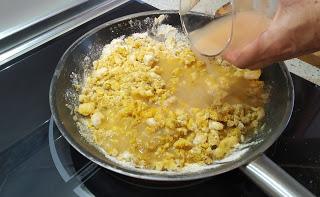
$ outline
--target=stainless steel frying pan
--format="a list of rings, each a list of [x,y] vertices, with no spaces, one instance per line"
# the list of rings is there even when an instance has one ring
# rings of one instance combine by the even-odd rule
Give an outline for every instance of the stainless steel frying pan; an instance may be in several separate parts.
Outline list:
[[[104,45],[109,43],[113,39],[123,35],[129,35],[140,32],[145,32],[153,26],[147,18],[152,19],[163,14],[169,15],[164,23],[169,24],[181,29],[179,14],[175,11],[150,11],[126,16],[106,23],[95,28],[81,37],[71,45],[62,57],[58,64],[51,83],[50,92],[50,105],[53,116],[57,126],[63,135],[72,146],[83,155],[92,161],[109,170],[132,177],[148,180],[159,181],[182,181],[200,179],[220,174],[236,168],[239,168],[271,196],[314,196],[262,153],[271,146],[284,130],[290,118],[292,112],[294,101],[294,91],[291,76],[283,63],[275,64],[265,69],[262,76],[263,80],[271,87],[271,97],[269,102],[266,107],[266,117],[264,121],[265,125],[257,135],[253,137],[252,141],[258,142],[249,146],[248,150],[236,159],[228,162],[222,162],[218,164],[214,164],[200,170],[187,172],[163,172],[141,169],[122,165],[114,161],[107,158],[81,137],[69,109],[66,105],[72,103],[77,103],[77,93],[72,84],[71,75],[75,73],[82,78],[86,65],[92,65],[93,61],[99,58]]]

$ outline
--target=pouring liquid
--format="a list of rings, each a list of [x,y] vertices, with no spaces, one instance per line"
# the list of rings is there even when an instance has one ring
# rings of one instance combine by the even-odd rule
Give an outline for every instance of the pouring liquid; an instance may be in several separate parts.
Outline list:
[[[226,46],[229,41],[231,35],[230,33],[232,29],[232,15],[226,16],[211,22],[202,28],[196,30],[190,33],[189,37],[195,49],[202,54],[211,56],[219,54]],[[226,50],[230,50],[243,47],[258,37],[262,33],[267,29],[271,21],[266,15],[258,11],[252,10],[248,11],[244,11],[238,12],[235,16],[233,24],[233,33],[230,44]]]

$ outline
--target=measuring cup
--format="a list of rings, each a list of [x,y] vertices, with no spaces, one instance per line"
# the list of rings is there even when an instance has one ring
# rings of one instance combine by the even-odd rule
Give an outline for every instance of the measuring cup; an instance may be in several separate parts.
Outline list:
[[[183,29],[188,36],[194,50],[205,56],[216,56],[222,54],[224,51],[243,47],[256,38],[267,29],[275,13],[277,6],[277,0],[232,0],[228,1],[224,0],[180,0],[180,17]]]

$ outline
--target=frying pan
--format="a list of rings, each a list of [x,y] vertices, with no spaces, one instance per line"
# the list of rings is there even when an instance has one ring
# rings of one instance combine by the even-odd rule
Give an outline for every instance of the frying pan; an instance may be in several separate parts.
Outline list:
[[[220,174],[239,167],[247,175],[265,191],[272,196],[314,196],[262,153],[275,142],[285,128],[290,118],[292,112],[294,101],[294,91],[291,76],[283,63],[279,63],[268,67],[263,72],[262,78],[266,84],[272,87],[271,90],[270,102],[266,105],[266,118],[260,132],[251,139],[252,144],[245,149],[240,155],[228,161],[213,164],[200,169],[183,172],[161,172],[153,170],[140,169],[130,166],[124,165],[112,159],[106,157],[80,135],[76,123],[73,119],[72,111],[69,107],[77,104],[77,97],[78,93],[73,86],[73,81],[70,76],[76,76],[81,81],[88,66],[92,65],[93,61],[98,59],[101,53],[103,46],[109,43],[113,39],[123,35],[129,36],[134,33],[145,32],[151,28],[152,24],[150,21],[154,18],[164,14],[168,16],[164,22],[180,29],[181,27],[178,11],[151,11],[130,15],[116,19],[99,26],[88,32],[77,40],[69,47],[60,60],[58,64],[51,83],[49,98],[50,102],[50,107],[56,124],[62,134],[71,145],[84,156],[101,166],[109,170],[128,176],[146,180],[161,181],[186,181],[200,179]]]

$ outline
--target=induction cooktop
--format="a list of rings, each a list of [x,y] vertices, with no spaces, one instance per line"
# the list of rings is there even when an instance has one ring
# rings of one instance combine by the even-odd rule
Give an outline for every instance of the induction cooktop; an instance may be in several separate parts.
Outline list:
[[[0,105],[1,112],[0,117],[0,196],[6,197],[25,196],[149,196],[198,196],[202,195],[211,196],[266,196],[261,189],[237,169],[208,179],[187,182],[165,183],[143,181],[113,173],[93,163],[84,157],[71,147],[61,135],[52,119],[49,107],[48,95],[51,78],[58,61],[66,49],[79,37],[96,26],[118,17],[133,13],[156,9],[148,5],[137,1],[131,1],[119,7],[29,52],[22,57],[14,59],[0,67],[0,90],[1,94]],[[320,195],[320,87],[313,84],[297,76],[292,75],[296,94],[294,111],[288,126],[282,135],[266,153],[269,157],[314,194]]]

